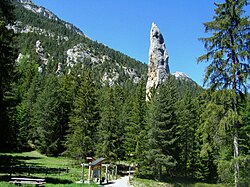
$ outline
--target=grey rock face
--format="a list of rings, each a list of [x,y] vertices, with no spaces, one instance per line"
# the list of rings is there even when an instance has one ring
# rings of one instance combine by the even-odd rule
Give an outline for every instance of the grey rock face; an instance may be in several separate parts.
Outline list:
[[[39,14],[43,16],[52,20],[59,21],[61,21],[65,26],[67,28],[80,35],[85,36],[83,32],[78,28],[76,27],[72,24],[61,20],[52,12],[45,8],[41,6],[39,6],[33,3],[32,0],[16,0],[16,1],[21,3],[23,7],[37,14]]]
[[[151,95],[150,91],[152,87],[157,87],[161,82],[165,80],[166,77],[170,72],[168,64],[168,60],[169,56],[164,42],[164,39],[159,29],[154,22],[152,24],[150,36],[150,43],[149,56],[148,69],[148,73],[147,77],[148,77],[146,88],[146,100],[150,100],[148,99],[152,96]]]
[[[182,72],[177,72],[173,73],[174,76],[179,79],[186,80],[192,80],[189,76]]]
[[[38,39],[36,42],[36,52],[39,57],[39,60],[40,58],[42,64],[40,64],[41,70],[42,68],[41,66],[46,66],[48,65],[48,61],[49,61],[47,57],[48,56],[44,51],[44,49],[40,41]]]
[[[24,3],[33,3],[32,0],[17,0],[17,2]]]

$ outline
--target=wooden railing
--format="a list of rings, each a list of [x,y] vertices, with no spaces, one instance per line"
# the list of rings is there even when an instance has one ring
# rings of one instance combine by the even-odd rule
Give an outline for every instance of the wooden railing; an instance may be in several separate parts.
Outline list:
[[[29,177],[31,173],[32,174],[46,174],[44,175],[52,174],[56,174],[60,175],[63,171],[64,172],[68,173],[69,171],[68,167],[66,168],[50,168],[46,167],[30,166],[0,166],[0,173],[7,173],[11,176],[10,177],[14,174],[28,174]]]

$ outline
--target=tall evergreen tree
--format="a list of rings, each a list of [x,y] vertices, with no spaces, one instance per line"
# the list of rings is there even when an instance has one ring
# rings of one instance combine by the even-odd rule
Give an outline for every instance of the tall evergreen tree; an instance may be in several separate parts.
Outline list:
[[[99,121],[99,115],[97,107],[97,101],[96,86],[94,80],[89,71],[81,73],[80,78],[81,82],[77,90],[78,90],[76,97],[73,103],[73,109],[69,119],[69,128],[67,136],[66,144],[66,154],[72,157],[79,159],[84,159],[88,156],[94,156],[95,150],[96,135],[96,131],[97,125]]]
[[[120,128],[119,116],[118,118],[121,108],[121,106],[117,100],[118,99],[116,94],[115,85],[111,86],[105,85],[101,93],[101,97],[99,101],[100,102],[99,107],[100,105],[100,122],[97,128],[98,132],[98,139],[96,147],[97,149],[97,156],[102,157],[104,157],[108,159],[112,162],[116,162],[118,159],[119,153],[119,149],[121,145],[120,142],[119,132],[121,127]]]
[[[250,95],[248,94],[245,101],[242,104],[240,111],[240,113],[242,117],[242,123],[239,130],[239,135],[240,137],[239,142],[241,158],[243,159],[240,159],[242,168],[241,171],[241,179],[242,183],[246,186],[250,184],[249,171],[250,173],[250,135]]]
[[[235,186],[240,186],[239,175],[239,164],[238,160],[239,154],[238,136],[239,124],[239,118],[238,114],[239,104],[237,100],[239,94],[243,94],[246,90],[246,85],[250,75],[250,71],[249,70],[250,66],[249,62],[250,58],[250,44],[249,39],[250,33],[249,29],[250,23],[247,16],[243,16],[244,11],[243,9],[246,4],[247,6],[247,0],[226,0],[223,4],[216,3],[215,15],[213,21],[205,23],[205,32],[212,32],[212,36],[207,38],[200,38],[204,43],[207,50],[206,54],[198,58],[198,61],[211,61],[211,63],[206,70],[205,81],[214,89],[232,89],[234,93],[234,98],[232,101],[233,118],[231,121],[231,125],[233,128],[233,137],[232,144],[234,148],[235,168]]]
[[[143,131],[145,131],[145,116],[146,112],[145,91],[145,84],[142,80],[137,85],[135,94],[133,98],[131,98],[132,105],[130,109],[131,113],[130,111],[129,121],[126,127],[125,128],[126,132],[125,141],[125,145],[126,155],[131,162],[137,162],[138,159],[140,159],[142,151],[142,147],[145,142],[143,141],[144,135]]]
[[[0,129],[1,127],[0,138],[1,143],[0,147],[2,150],[8,147],[10,148],[12,140],[9,138],[12,137],[11,133],[12,129],[10,120],[8,116],[8,112],[7,111],[10,104],[6,96],[8,91],[10,91],[10,85],[14,78],[15,59],[17,58],[17,54],[13,46],[14,42],[14,34],[13,30],[9,30],[6,28],[7,24],[13,23],[14,19],[13,13],[12,11],[13,7],[10,0],[3,0],[0,4]]]
[[[187,92],[184,98],[180,99],[178,103],[176,104],[178,105],[177,110],[178,126],[177,130],[178,142],[179,155],[178,162],[178,166],[182,170],[178,172],[184,175],[186,177],[190,177],[194,178],[194,174],[196,166],[197,155],[196,154],[196,140],[195,135],[198,124],[197,106],[195,104],[196,99],[192,97],[191,93]]]
[[[17,66],[17,73],[18,77],[16,82],[12,84],[12,92],[14,93],[16,101],[14,119],[16,136],[17,140],[16,144],[19,149],[28,148],[29,146],[28,144],[30,128],[30,124],[32,107],[30,103],[32,102],[32,98],[30,97],[32,84],[34,84],[34,80],[38,77],[38,66],[34,61],[30,61],[29,57],[25,55],[23,55]]]
[[[206,157],[209,159],[208,162],[211,162],[210,167],[208,167],[208,175],[205,175],[205,179],[212,181],[216,181],[219,175],[220,181],[226,183],[230,183],[234,182],[229,178],[233,178],[228,171],[230,170],[230,163],[231,159],[229,159],[232,152],[232,148],[230,143],[230,139],[232,131],[230,124],[231,116],[234,115],[231,107],[230,109],[232,96],[231,98],[228,90],[222,90],[214,92],[211,93],[209,92],[205,94],[202,103],[200,107],[201,112],[200,117],[201,123],[198,130],[201,134],[202,143],[201,152],[201,156],[206,159]],[[217,175],[215,171],[219,171]],[[214,160],[210,161],[211,157]],[[216,175],[210,175],[214,173]],[[217,168],[214,167],[217,166]]]
[[[177,102],[176,88],[174,82],[174,78],[170,75],[165,83],[160,85],[153,97],[151,109],[148,122],[149,127],[148,138],[149,149],[147,155],[147,160],[150,165],[151,171],[154,177],[161,179],[162,175],[163,167],[167,173],[170,174],[176,164],[177,144],[176,140],[177,140],[176,130],[177,126],[176,109],[176,100]]]
[[[61,126],[60,119],[60,104],[61,100],[59,92],[60,90],[58,79],[55,74],[50,74],[46,79],[43,89],[38,95],[32,111],[32,117],[31,121],[32,127],[32,139],[37,149],[43,153],[47,155],[58,155],[59,151],[61,148],[62,142],[61,142],[64,135],[62,131],[63,127]]]

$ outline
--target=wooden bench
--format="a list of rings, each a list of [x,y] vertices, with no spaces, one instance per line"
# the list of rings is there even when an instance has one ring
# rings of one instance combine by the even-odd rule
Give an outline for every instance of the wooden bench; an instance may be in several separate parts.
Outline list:
[[[36,186],[41,186],[39,185],[43,186],[46,182],[45,183],[45,179],[41,179],[27,178],[10,178],[12,179],[8,182],[11,183],[12,183],[16,185],[28,184],[32,184]]]

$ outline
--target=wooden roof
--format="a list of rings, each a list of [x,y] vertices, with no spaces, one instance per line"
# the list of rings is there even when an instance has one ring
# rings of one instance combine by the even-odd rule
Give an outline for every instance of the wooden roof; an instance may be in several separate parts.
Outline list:
[[[99,158],[97,159],[91,163],[91,166],[95,166],[100,164],[102,161],[106,160],[106,158]]]

